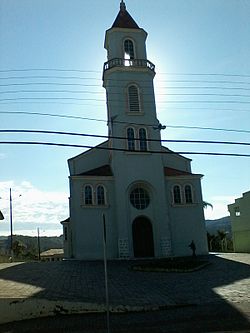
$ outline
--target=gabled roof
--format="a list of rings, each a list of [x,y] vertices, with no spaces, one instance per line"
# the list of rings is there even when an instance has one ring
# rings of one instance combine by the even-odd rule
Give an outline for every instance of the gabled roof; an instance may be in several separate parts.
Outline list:
[[[62,224],[71,222],[70,221],[70,217],[68,217],[68,218],[60,222]]]
[[[166,167],[165,166],[164,171],[165,176],[173,176],[188,175],[192,175],[192,173],[180,170],[174,169],[175,168]]]
[[[112,28],[123,28],[136,29],[140,29],[140,28],[131,16],[126,9],[125,3],[122,1],[120,5],[120,10],[112,26]]]
[[[164,167],[164,175],[167,176],[171,177],[172,176],[191,176],[200,177],[200,178],[204,176],[201,174],[196,174],[186,171],[176,169],[168,167]]]
[[[79,174],[79,176],[113,176],[113,173],[111,168],[110,165],[103,165],[103,166],[87,171],[83,173]]]

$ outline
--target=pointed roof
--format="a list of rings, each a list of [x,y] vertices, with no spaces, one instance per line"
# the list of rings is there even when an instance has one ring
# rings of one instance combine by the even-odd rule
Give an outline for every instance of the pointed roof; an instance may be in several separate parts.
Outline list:
[[[125,3],[121,0],[120,6],[120,10],[112,26],[112,28],[123,28],[136,29],[140,29],[140,28],[131,16],[126,9]]]

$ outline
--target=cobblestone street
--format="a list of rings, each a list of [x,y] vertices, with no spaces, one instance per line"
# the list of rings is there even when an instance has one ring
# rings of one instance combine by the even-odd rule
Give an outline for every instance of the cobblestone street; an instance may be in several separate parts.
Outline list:
[[[115,311],[146,310],[151,310],[192,306],[209,306],[213,304],[224,304],[237,311],[237,306],[242,305],[244,309],[244,316],[242,322],[249,320],[250,314],[250,254],[211,254],[208,259],[210,263],[207,267],[191,273],[145,272],[136,272],[131,270],[131,261],[112,261],[108,263],[110,308]],[[85,311],[105,311],[104,267],[102,262],[62,261],[63,262],[39,263],[35,262],[27,263],[0,264],[0,306],[16,307],[19,312],[17,305],[22,303],[22,309],[28,301],[33,310],[40,305],[40,312],[42,316],[47,315],[41,309],[46,308],[44,301],[52,302],[58,311],[53,313],[60,313],[61,308],[66,313],[76,313],[78,310],[70,311],[70,305],[73,309],[76,303],[81,305]],[[29,318],[28,311],[21,319]],[[68,302],[66,311],[64,302]]]

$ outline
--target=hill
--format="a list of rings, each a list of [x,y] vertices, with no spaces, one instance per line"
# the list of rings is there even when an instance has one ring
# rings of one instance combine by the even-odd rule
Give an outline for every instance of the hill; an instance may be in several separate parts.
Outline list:
[[[56,248],[58,249],[63,248],[63,236],[59,236],[61,237],[40,237],[40,246],[41,252],[51,249],[55,249]],[[32,249],[38,249],[38,239],[37,237],[33,237],[20,235],[13,235],[13,244],[16,240],[22,244],[27,248]],[[0,251],[3,252],[9,247],[10,241],[10,237],[2,236],[0,236]]]
[[[231,225],[230,216],[227,216],[222,218],[213,220],[207,220],[205,221],[206,227],[207,232],[208,232],[212,235],[218,234],[217,233],[218,230],[226,232],[231,238],[232,232]]]

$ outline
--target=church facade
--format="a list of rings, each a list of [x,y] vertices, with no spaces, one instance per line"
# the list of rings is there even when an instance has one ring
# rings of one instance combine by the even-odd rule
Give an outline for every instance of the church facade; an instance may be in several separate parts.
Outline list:
[[[107,254],[108,258],[126,258],[184,256],[191,254],[189,244],[194,240],[197,254],[207,254],[207,246],[201,187],[202,175],[191,173],[191,160],[171,151],[161,144],[161,132],[162,126],[157,119],[153,81],[155,74],[155,65],[147,59],[146,46],[147,33],[137,25],[126,9],[125,3],[121,1],[120,10],[111,28],[106,31],[105,44],[107,59],[103,68],[103,86],[106,90],[108,126],[108,140],[93,148],[68,160],[70,175],[69,179],[70,187],[70,218],[62,222],[64,230],[64,250],[66,258],[85,259],[103,259],[103,217],[105,217],[106,224]]]

